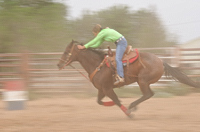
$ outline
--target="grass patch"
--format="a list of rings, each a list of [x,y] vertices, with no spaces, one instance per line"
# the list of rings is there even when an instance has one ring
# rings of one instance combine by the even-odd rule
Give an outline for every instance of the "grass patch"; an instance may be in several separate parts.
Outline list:
[[[131,87],[121,87],[123,88],[118,88],[114,89],[115,93],[119,96],[117,97],[123,98],[138,97],[142,95],[142,94],[139,87],[129,88]]]
[[[162,93],[167,94],[170,96],[184,96],[190,94],[192,92],[191,88],[183,86],[184,85],[180,86],[182,85],[178,85],[176,86],[164,88],[157,88],[153,91],[155,91],[156,94],[156,92],[159,93],[164,94]]]
[[[79,92],[75,91],[67,92],[59,92],[53,91],[46,93],[41,91],[37,89],[30,89],[29,92],[29,100],[35,100],[41,98],[46,98],[63,97],[67,97],[82,98],[86,98],[97,97],[98,91],[95,89],[89,89],[85,91]],[[174,83],[172,86],[166,87],[155,87],[150,89],[156,94],[152,97],[157,98],[168,98],[176,96],[184,96],[193,93],[200,93],[200,89],[188,87],[187,85],[182,84],[178,83]],[[125,86],[125,87],[113,89],[119,98],[131,98],[135,97],[138,98],[142,96],[142,92],[141,92],[139,87],[131,87]]]
[[[158,87],[152,88],[151,87],[152,91],[156,94],[152,97],[157,98],[167,98],[175,96],[183,96],[187,95],[191,93],[200,93],[200,89],[193,88],[189,87],[186,85],[178,83],[174,83],[172,86],[166,87]],[[114,89],[114,90],[119,97],[124,98],[134,97],[138,97],[142,96],[142,94],[139,87],[132,87],[134,88],[126,87],[122,87],[124,88]]]
[[[74,91],[76,90],[71,91],[67,91],[59,92],[54,89],[55,90],[48,90],[50,91],[45,90],[47,92],[43,92],[45,91],[40,89],[30,89],[29,92],[29,100],[36,100],[42,98],[56,98],[60,97],[58,98],[66,97],[81,98],[88,98],[95,97],[97,96],[97,92],[96,90],[78,91]]]

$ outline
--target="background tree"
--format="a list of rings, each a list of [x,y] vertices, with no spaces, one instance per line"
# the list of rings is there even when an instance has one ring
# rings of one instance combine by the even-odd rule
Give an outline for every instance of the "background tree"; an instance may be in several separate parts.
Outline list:
[[[159,19],[156,14],[155,11],[150,9],[151,10],[140,10],[135,13],[134,16],[135,26],[134,24],[135,29],[134,36],[134,44],[138,47],[159,47],[172,46],[172,44],[168,41],[167,36],[167,34],[165,30],[164,31],[164,27]]]
[[[57,3],[52,2],[48,0],[38,0],[34,1],[30,0],[27,1],[23,0],[5,0],[0,3],[1,10],[0,13],[0,23],[1,27],[0,40],[0,52],[19,52],[23,48],[25,48],[34,51],[56,51],[61,50],[58,47],[65,43],[67,26],[66,23],[66,8],[63,4]]]
[[[72,39],[85,43],[89,42],[94,37],[91,31],[94,25],[98,23],[104,27],[109,27],[115,29],[121,33],[125,36],[127,40],[129,45],[133,45],[133,47],[160,47],[171,46],[177,43],[175,40],[170,40],[166,31],[155,11],[153,8],[139,10],[137,11],[131,11],[128,6],[113,6],[109,8],[95,12],[92,12],[88,10],[85,10],[80,18],[73,20],[67,19],[69,14],[68,7],[60,3],[56,3],[51,0],[0,0],[0,53],[11,52],[20,52],[24,48],[30,51],[35,52],[40,52],[63,51],[66,46]],[[116,46],[112,43],[107,43],[101,46],[104,48],[109,45],[113,48]]]
[[[115,29],[121,33],[125,36],[128,42],[128,44],[132,45],[135,47],[161,47],[172,46],[176,44],[176,40],[170,40],[166,31],[165,32],[165,28],[157,15],[155,10],[152,8],[139,10],[134,12],[135,11],[130,11],[129,7],[125,6],[113,6],[113,7],[93,13],[89,12],[89,11],[82,15],[82,18],[77,20],[73,22],[75,27],[79,26],[76,28],[78,35],[73,34],[79,40],[86,42],[90,41],[93,37],[91,31],[94,25],[94,24],[98,23],[102,25],[104,27],[109,27]],[[110,46],[114,48],[115,46],[114,44],[108,43]],[[105,48],[106,44],[101,47]]]

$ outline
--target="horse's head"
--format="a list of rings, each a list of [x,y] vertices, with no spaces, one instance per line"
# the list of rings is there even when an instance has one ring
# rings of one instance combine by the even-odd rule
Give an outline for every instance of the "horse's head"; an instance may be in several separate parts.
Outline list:
[[[64,67],[68,65],[72,62],[77,60],[77,55],[76,57],[78,50],[78,49],[75,43],[79,43],[73,40],[72,41],[66,48],[60,59],[58,64],[57,65],[59,69],[60,70],[64,68]]]

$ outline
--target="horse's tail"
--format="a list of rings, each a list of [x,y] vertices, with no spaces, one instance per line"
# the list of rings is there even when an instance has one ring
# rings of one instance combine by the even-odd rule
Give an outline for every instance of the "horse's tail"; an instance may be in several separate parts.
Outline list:
[[[192,80],[186,75],[178,69],[176,68],[171,67],[171,66],[164,62],[163,62],[165,74],[165,76],[169,76],[170,75],[176,80],[177,80],[182,83],[196,88],[200,88],[200,84],[196,82],[195,82]]]

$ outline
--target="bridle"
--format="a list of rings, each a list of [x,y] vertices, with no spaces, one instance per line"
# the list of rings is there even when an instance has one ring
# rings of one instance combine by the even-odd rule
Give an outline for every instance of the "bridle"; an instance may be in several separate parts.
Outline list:
[[[70,66],[77,71],[88,80],[89,80],[81,71],[77,70],[74,66],[70,65],[70,64],[72,60],[72,59],[69,58],[72,56],[72,55],[75,45],[74,43],[70,51],[66,57],[68,58],[65,60],[64,61],[61,57],[60,60],[61,61],[63,61],[65,63],[63,67],[58,70],[62,70],[65,66],[69,65]],[[66,51],[65,50],[65,52],[66,52]]]
[[[69,53],[68,53],[66,57],[68,58],[65,60],[64,61],[61,57],[60,60],[61,61],[65,63],[63,67],[58,70],[62,70],[63,68],[71,63],[72,59],[69,58],[73,55],[72,54],[75,46],[75,44],[73,44],[71,49]],[[66,51],[65,50],[65,52],[66,52]]]

